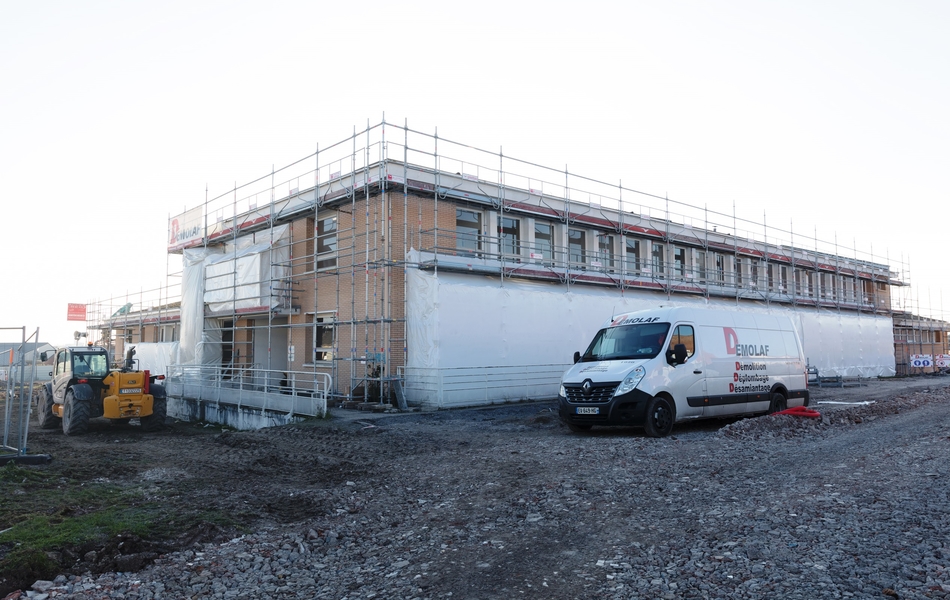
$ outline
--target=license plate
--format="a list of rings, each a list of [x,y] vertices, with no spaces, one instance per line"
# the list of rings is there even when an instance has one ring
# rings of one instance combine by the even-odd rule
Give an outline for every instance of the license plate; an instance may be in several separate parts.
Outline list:
[[[139,394],[143,393],[141,388],[123,388],[121,389],[120,390],[120,394]]]
[[[599,414],[599,407],[576,407],[576,414],[593,415]]]

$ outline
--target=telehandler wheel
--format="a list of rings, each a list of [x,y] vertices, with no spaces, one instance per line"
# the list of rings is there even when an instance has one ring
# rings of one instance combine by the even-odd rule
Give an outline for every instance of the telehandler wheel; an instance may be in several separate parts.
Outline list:
[[[148,416],[140,418],[140,422],[142,431],[151,432],[161,429],[165,423],[167,412],[167,402],[166,398],[154,398],[152,414]]]
[[[60,425],[60,418],[54,415],[52,409],[53,405],[53,401],[44,385],[34,394],[37,421],[41,429],[53,429]]]
[[[68,436],[85,434],[88,429],[88,423],[90,416],[90,409],[86,402],[75,400],[72,391],[68,391],[65,397],[63,412],[62,425],[64,434]]]

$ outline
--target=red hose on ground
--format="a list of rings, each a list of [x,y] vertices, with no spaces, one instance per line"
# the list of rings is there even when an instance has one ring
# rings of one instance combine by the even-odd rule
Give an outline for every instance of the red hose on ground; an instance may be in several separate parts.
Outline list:
[[[787,415],[810,418],[820,418],[820,413],[817,411],[803,406],[799,406],[774,413],[772,414],[778,415],[787,414]]]

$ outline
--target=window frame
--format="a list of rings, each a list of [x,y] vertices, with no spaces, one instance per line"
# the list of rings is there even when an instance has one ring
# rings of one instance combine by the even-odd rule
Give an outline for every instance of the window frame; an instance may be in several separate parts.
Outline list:
[[[317,219],[316,218],[313,231],[314,239],[314,259],[316,270],[319,271],[327,270],[336,268],[338,264],[338,243],[339,225],[338,214],[334,213],[332,215]],[[332,229],[327,229],[325,224],[331,221],[333,225]]]
[[[456,254],[460,256],[468,256],[472,257],[479,256],[482,251],[484,212],[471,209],[460,206],[456,206],[455,228],[456,246]],[[464,214],[474,215],[475,229],[470,226],[461,228],[459,227],[460,217]]]

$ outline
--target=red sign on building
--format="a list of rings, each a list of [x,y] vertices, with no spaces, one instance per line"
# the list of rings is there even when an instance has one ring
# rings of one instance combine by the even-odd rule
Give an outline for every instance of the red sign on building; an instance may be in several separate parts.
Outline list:
[[[67,311],[67,321],[86,321],[86,305],[84,304],[69,303]]]

